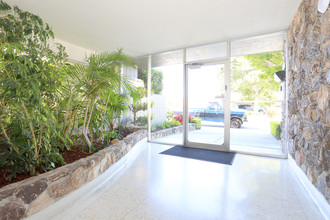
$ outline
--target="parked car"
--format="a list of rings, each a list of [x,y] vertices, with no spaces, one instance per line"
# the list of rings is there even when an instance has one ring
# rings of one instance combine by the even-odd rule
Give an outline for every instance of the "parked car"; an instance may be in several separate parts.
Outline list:
[[[206,109],[203,108],[189,109],[189,113],[194,117],[196,117],[200,118],[205,121],[224,122],[224,112],[222,106],[217,102],[209,102],[209,103]],[[242,126],[243,122],[247,122],[247,112],[246,110],[238,109],[234,109],[230,111],[230,127],[233,128],[239,128]]]
[[[250,111],[254,111],[254,106],[249,104],[240,104],[236,107],[239,109],[244,109]],[[263,113],[264,115],[266,113],[266,109],[261,107],[259,107],[258,110],[259,113]]]

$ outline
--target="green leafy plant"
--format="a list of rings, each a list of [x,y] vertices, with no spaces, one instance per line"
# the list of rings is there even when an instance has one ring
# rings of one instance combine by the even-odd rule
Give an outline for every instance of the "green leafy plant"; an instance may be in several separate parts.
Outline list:
[[[125,130],[131,123],[131,119],[128,117],[125,117],[121,118],[117,128],[119,130]]]
[[[242,94],[242,100],[254,100],[254,110],[257,114],[259,107],[259,100],[272,100],[276,99],[276,93],[279,89],[280,83],[274,81],[274,73],[282,69],[283,60],[282,51],[275,51],[271,52],[267,52],[263,53],[255,54],[232,58],[231,63],[231,87],[232,91]],[[224,77],[224,70],[218,75],[222,78]],[[261,106],[265,107],[265,104],[261,104]]]
[[[172,125],[171,122],[166,121],[162,124],[164,124],[165,128],[169,128],[173,126]]]
[[[137,96],[136,98],[130,106],[129,104],[129,109],[132,111],[133,115],[133,124],[136,125],[137,125],[137,114],[139,111],[143,111],[147,110],[148,104],[147,106],[147,102],[142,102],[142,98],[143,98],[147,95],[146,90],[146,89],[140,87],[138,88],[137,89]],[[154,106],[154,102],[151,102],[151,108]],[[141,118],[140,121],[141,123]]]
[[[147,110],[147,103],[145,102],[137,101],[135,102],[129,106],[129,109],[132,111],[133,115],[133,124],[136,125],[137,125],[137,116],[136,116],[139,111],[143,111]]]
[[[281,138],[281,130],[280,121],[271,121],[270,123],[271,133],[276,139],[280,140]]]
[[[166,121],[162,124],[167,128],[170,128],[175,126],[179,126],[182,124],[180,122],[176,120],[171,120],[173,121]]]
[[[72,145],[80,144],[81,138],[85,139],[89,151],[93,152],[93,144],[96,139],[100,142],[107,141],[127,135],[130,130],[120,124],[115,128],[115,121],[119,120],[120,116],[128,106],[128,94],[135,100],[137,95],[136,89],[128,78],[122,76],[121,67],[135,67],[136,63],[132,57],[125,55],[122,51],[97,53],[93,54],[87,58],[88,66],[66,63],[67,56],[63,46],[57,43],[55,49],[49,48],[49,40],[55,37],[48,24],[44,23],[40,17],[21,10],[17,6],[12,7],[0,0],[0,9],[2,14],[7,13],[5,17],[0,17],[0,128],[0,167],[8,174],[6,178],[10,180],[18,174],[28,172],[32,175],[36,175],[39,170],[47,171],[55,168],[56,164],[65,164],[61,154],[64,150],[70,150]],[[123,90],[126,95],[118,93]]]
[[[148,117],[146,116],[139,116],[138,118],[137,116],[136,124],[139,126],[146,126],[148,123]]]
[[[177,126],[180,126],[181,124],[180,122],[176,120],[171,120],[173,121],[166,121],[160,124],[153,125],[151,128],[152,131],[154,131],[158,129],[160,130],[162,129],[169,128]]]
[[[154,69],[152,69],[151,74],[151,92],[154,94],[161,94],[161,93],[163,89],[163,74],[161,71]],[[143,80],[145,89],[147,89],[147,70],[143,69],[139,69],[138,72],[138,78],[142,80]]]
[[[154,126],[156,126],[156,129],[165,129],[166,127],[164,123],[162,123]]]
[[[93,116],[94,110],[97,100],[102,99],[101,92],[107,91],[108,95],[103,95],[103,97],[107,97],[104,108],[99,110],[103,116],[96,118],[94,116],[94,120],[100,120],[103,128],[104,121],[104,117],[107,113],[109,101],[110,101],[111,91],[118,91],[122,89],[130,94],[135,99],[136,90],[132,83],[129,79],[122,77],[120,70],[122,66],[129,67],[135,67],[136,63],[132,57],[123,54],[122,50],[118,50],[117,52],[111,52],[113,53],[105,52],[92,54],[87,60],[88,62],[88,66],[76,65],[74,70],[77,76],[82,73],[82,77],[77,87],[80,90],[82,90],[82,95],[86,103],[84,111],[82,129],[82,133],[88,146],[92,147],[92,142],[89,138],[93,138],[94,130],[89,128]]]
[[[48,162],[51,157],[55,162],[63,161],[57,150],[54,146],[64,140],[59,131],[59,126],[56,117],[55,111],[58,100],[57,92],[61,86],[61,74],[66,56],[63,46],[57,44],[56,50],[51,50],[48,45],[48,40],[55,36],[49,26],[43,22],[41,18],[28,12],[24,12],[15,5],[13,9],[7,16],[0,18],[0,61],[0,83],[2,86],[0,89],[0,119],[1,131],[0,135],[3,139],[2,145],[0,153],[2,167],[8,169],[11,174],[8,178],[9,179],[19,173],[27,171],[32,175],[36,174],[36,167],[43,167],[49,170],[54,162]],[[7,4],[2,1],[0,3],[0,10],[12,10]],[[11,165],[15,163],[15,167]]]
[[[146,116],[139,116],[138,118],[137,116],[136,124],[140,126],[147,126],[148,122],[148,117]],[[155,117],[154,114],[151,114],[151,123],[152,121]]]
[[[116,139],[121,139],[122,137],[120,133],[117,133],[119,132],[114,130],[112,131],[105,131],[104,134],[104,142],[108,142],[107,143],[111,142],[111,140]]]
[[[201,129],[201,119],[199,118],[194,118],[189,122],[191,123],[195,123],[195,128],[197,129]]]
[[[175,116],[175,114],[171,111],[167,110],[166,113],[166,120],[168,121],[172,121]]]
[[[103,128],[104,120],[105,120],[108,127],[109,131],[113,130],[115,125],[115,121],[120,119],[121,113],[125,111],[128,107],[128,100],[129,100],[127,96],[123,94],[117,94],[112,91],[108,91],[107,93],[103,94],[104,96],[108,95],[107,99],[103,99],[103,100],[107,100],[103,108],[107,108],[107,110],[102,112],[102,117],[101,124],[100,128],[102,132]]]
[[[180,122],[176,120],[174,120],[170,121],[171,128],[172,127],[179,126],[182,124]]]

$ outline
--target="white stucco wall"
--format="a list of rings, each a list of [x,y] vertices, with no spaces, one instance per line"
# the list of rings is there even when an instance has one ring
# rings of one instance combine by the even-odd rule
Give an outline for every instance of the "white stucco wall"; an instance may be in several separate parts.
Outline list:
[[[50,42],[50,46],[51,48],[55,48],[55,43],[59,43],[65,47],[66,53],[69,55],[68,60],[73,62],[86,63],[86,59],[91,53],[96,52],[73,44],[59,39],[56,39]]]

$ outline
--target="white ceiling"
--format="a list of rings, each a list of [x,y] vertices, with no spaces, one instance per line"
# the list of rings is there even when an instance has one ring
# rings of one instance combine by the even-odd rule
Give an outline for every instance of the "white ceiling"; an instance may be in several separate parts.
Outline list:
[[[132,56],[139,56],[197,45],[235,39],[286,30],[289,26],[302,0],[92,0],[4,0],[11,5],[16,4],[22,9],[35,13],[52,26],[56,38],[96,51],[114,50],[120,48],[124,48],[124,52]]]

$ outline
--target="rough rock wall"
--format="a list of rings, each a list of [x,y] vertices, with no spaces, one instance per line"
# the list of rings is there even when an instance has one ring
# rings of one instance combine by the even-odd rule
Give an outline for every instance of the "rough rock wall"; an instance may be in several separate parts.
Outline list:
[[[288,33],[288,57],[289,65],[287,69],[289,74],[288,83],[289,92],[288,109],[289,122],[288,127],[289,136],[288,149],[290,154],[301,168],[308,178],[325,197],[330,204],[330,178],[329,173],[330,157],[330,101],[329,97],[330,91],[330,8],[323,14],[317,11],[318,0],[304,0],[300,6],[290,27]]]
[[[122,140],[92,155],[43,174],[33,177],[5,186],[0,189],[0,220],[17,220],[34,214],[59,200],[71,192],[81,187],[86,183],[94,179],[107,170],[110,166],[118,161],[124,156],[141,140],[147,136],[147,130],[139,130],[127,136]]]

